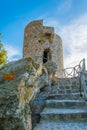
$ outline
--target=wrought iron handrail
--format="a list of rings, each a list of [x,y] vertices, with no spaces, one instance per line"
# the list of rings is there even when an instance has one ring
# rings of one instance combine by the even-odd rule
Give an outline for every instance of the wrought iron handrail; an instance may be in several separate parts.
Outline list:
[[[78,72],[80,68],[79,69],[79,65],[74,66],[76,67],[72,67],[64,69],[64,74],[65,78],[76,77],[78,76]]]
[[[79,64],[74,67],[67,68],[62,70],[60,70],[63,75],[63,78],[69,78],[78,77],[80,81],[81,92],[82,91],[84,95],[84,97],[87,101],[87,85],[86,81],[87,83],[86,77],[87,79],[87,73],[85,63],[85,58],[83,59],[79,62]]]
[[[67,78],[78,77],[78,72],[80,69],[79,65],[74,66],[76,67],[71,67],[60,70],[57,69],[57,71],[61,73],[63,76],[63,78]]]
[[[57,69],[56,71],[60,72],[61,74],[62,72],[63,78],[70,78],[75,77],[79,77],[80,72],[83,73],[87,74],[86,73],[85,64],[84,66],[83,64],[85,63],[83,63],[85,59],[82,59],[79,63],[79,64],[74,67],[70,67],[60,70]],[[85,71],[85,72],[83,71],[84,69]]]

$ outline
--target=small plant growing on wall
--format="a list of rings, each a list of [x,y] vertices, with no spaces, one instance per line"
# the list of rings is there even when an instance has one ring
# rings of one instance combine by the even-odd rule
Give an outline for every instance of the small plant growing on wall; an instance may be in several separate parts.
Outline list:
[[[54,38],[54,34],[51,34],[50,37],[49,41],[51,42],[49,43],[52,43]]]
[[[46,42],[46,39],[44,34],[42,32],[40,35],[41,42],[42,44]]]

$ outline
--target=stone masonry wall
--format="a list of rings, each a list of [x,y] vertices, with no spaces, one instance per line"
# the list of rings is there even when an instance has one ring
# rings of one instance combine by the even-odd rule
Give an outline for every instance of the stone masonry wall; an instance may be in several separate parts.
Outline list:
[[[56,79],[53,85],[52,89],[52,93],[57,94],[61,93],[64,94],[76,93],[80,93],[80,85],[79,78],[77,77],[74,77],[70,78],[64,78]]]
[[[36,20],[38,21],[34,21],[28,24],[25,29],[24,36],[24,41],[23,54],[23,58],[31,57],[35,62],[39,63],[43,63],[43,54],[45,49],[49,49],[51,54],[51,60],[57,64],[57,68],[58,70],[57,74],[61,77],[63,76],[62,72],[58,71],[62,69],[63,69],[63,54],[62,41],[60,37],[58,35],[54,34],[54,28],[52,27],[43,26],[43,20]]]

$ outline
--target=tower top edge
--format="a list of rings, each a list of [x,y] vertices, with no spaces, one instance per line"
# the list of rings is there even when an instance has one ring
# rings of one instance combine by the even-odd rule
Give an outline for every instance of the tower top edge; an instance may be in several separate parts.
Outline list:
[[[35,20],[30,22],[26,25],[25,30],[28,26],[32,26],[37,24],[41,24],[43,27],[43,19],[39,19],[41,20]]]

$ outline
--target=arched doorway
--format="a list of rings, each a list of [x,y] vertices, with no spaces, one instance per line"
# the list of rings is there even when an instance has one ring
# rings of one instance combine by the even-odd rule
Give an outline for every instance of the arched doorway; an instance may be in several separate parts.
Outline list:
[[[46,62],[51,60],[51,54],[50,49],[45,49],[43,53],[43,63],[47,63]]]

